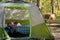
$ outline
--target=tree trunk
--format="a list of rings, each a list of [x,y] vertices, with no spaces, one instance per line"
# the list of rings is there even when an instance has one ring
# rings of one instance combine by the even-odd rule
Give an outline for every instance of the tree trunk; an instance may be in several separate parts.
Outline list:
[[[54,13],[54,2],[55,1],[51,0],[52,12],[53,15]]]
[[[39,4],[40,0],[37,0],[37,5],[39,8]]]

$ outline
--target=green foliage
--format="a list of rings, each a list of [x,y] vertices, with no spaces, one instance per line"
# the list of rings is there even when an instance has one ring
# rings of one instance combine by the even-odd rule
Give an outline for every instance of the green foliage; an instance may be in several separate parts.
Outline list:
[[[50,12],[51,14],[51,0],[40,0],[40,8],[42,13],[45,13]]]
[[[53,4],[53,11],[57,17],[56,18],[60,19],[59,16],[60,18],[60,0],[52,0],[54,1],[50,0],[40,0],[40,7],[42,14],[47,13],[52,13],[52,6],[51,1]]]
[[[27,2],[31,2],[33,0],[24,0]]]
[[[1,3],[2,0],[0,0]]]

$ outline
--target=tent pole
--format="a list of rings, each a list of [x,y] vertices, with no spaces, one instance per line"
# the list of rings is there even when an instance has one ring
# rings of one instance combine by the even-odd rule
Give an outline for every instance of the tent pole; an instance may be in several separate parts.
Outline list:
[[[4,12],[2,14],[2,27],[3,37],[5,37],[4,26],[5,28],[5,9],[3,10]]]

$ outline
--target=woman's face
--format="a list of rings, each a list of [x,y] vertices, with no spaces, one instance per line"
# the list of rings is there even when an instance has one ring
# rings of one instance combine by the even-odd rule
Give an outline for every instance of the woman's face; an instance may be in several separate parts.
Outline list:
[[[14,24],[14,22],[11,22],[11,24]]]

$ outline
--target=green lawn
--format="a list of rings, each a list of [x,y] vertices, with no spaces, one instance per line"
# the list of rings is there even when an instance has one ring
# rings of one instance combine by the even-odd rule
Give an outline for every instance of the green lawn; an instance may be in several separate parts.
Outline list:
[[[31,33],[33,34],[30,36],[34,37],[41,38],[53,38],[53,37],[48,28],[48,25],[47,27],[45,23],[41,24],[40,24],[33,27],[32,27],[31,31],[32,29]]]

